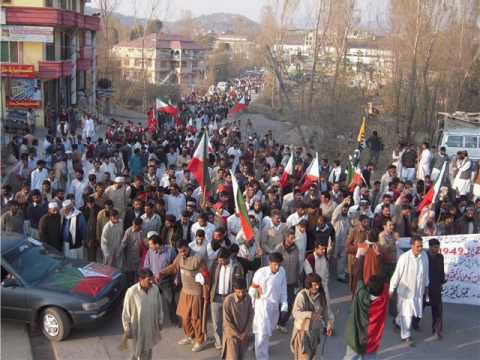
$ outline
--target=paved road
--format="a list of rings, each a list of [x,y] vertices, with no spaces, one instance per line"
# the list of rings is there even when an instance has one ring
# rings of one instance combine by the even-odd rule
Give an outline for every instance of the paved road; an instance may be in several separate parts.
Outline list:
[[[391,318],[389,318],[380,353],[380,359],[405,359],[412,360],[417,359],[454,360],[480,359],[480,308],[473,306],[446,304],[444,308],[445,314],[445,328],[443,341],[434,341],[429,331],[431,320],[429,308],[425,317],[422,321],[422,331],[414,334],[418,343],[416,348],[408,348],[399,342],[399,335],[392,333]],[[120,352],[118,348],[121,338],[121,325],[120,320],[121,306],[119,306],[109,319],[93,329],[74,330],[71,335],[66,341],[53,344],[53,351],[57,359],[66,360],[89,360],[128,359],[128,354]],[[346,286],[337,282],[332,282],[331,287],[333,307],[336,318],[336,335],[328,340],[326,344],[325,359],[332,360],[342,359],[345,349],[343,338],[350,300]],[[168,325],[163,333],[163,339],[154,350],[154,359],[219,359],[219,352],[212,347],[196,354],[192,354],[190,347],[180,346],[175,343],[182,337],[182,330]],[[291,359],[292,355],[289,349],[290,334],[282,334],[276,333],[271,340],[271,359]],[[33,353],[35,358],[36,350],[34,345]]]

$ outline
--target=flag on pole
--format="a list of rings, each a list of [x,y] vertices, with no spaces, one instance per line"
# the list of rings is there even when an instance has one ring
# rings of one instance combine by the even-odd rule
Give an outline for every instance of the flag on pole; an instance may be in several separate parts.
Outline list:
[[[208,166],[208,153],[212,151],[210,143],[208,138],[208,134],[206,130],[205,130],[199,143],[195,151],[191,161],[187,169],[191,172],[199,184],[206,199],[210,195],[212,191],[212,186]]]
[[[156,110],[162,112],[166,113],[173,116],[177,116],[178,114],[178,109],[174,106],[166,103],[161,100],[162,99],[157,98],[156,101]]]
[[[359,167],[358,167],[354,169],[351,179],[349,183],[348,182],[349,186],[348,188],[350,192],[354,192],[354,191],[357,186],[361,186],[362,184],[366,183]]]
[[[286,166],[282,175],[279,182],[282,189],[286,187],[289,181],[289,180],[293,173],[293,162],[294,156],[292,152]]]
[[[362,123],[357,137],[357,141],[362,147],[365,145],[366,133],[366,118],[364,115],[362,118]]]
[[[312,184],[313,184],[319,180],[319,168],[318,153],[316,153],[316,155],[309,166],[308,167],[305,173],[304,179],[304,183],[301,190],[302,192],[306,192]]]
[[[233,116],[241,112],[247,108],[248,108],[248,106],[245,101],[245,99],[243,96],[230,110],[228,114],[229,118],[231,116]]]
[[[235,204],[235,210],[239,217],[242,228],[246,239],[249,240],[253,239],[254,235],[253,227],[251,223],[249,218],[248,213],[243,195],[238,185],[237,179],[231,170],[232,181],[233,193]]]
[[[420,212],[426,207],[430,205],[431,204],[435,204],[435,203],[438,198],[438,197],[441,187],[446,185],[445,182],[446,168],[447,162],[444,162],[440,173],[433,187],[430,188],[430,189],[424,197],[420,204],[418,206],[417,211]]]

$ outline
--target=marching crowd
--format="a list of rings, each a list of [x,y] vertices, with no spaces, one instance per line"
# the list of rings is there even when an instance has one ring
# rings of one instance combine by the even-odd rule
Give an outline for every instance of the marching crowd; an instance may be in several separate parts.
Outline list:
[[[441,291],[445,278],[438,239],[430,239],[428,252],[422,251],[422,236],[480,233],[480,172],[465,150],[450,160],[443,147],[434,154],[427,143],[422,144],[419,153],[413,144],[398,146],[385,173],[377,175],[378,158],[384,155],[380,137],[375,131],[366,141],[371,160],[362,167],[355,163],[362,181],[351,186],[346,161],[323,159],[319,160],[318,179],[306,185],[305,170],[315,158],[308,149],[276,143],[271,131],[260,137],[250,119],[246,124],[228,117],[229,112],[240,100],[247,104],[251,96],[262,88],[262,77],[252,76],[237,80],[229,90],[202,96],[192,93],[176,107],[177,115],[155,112],[147,129],[132,123],[109,127],[105,139],[100,137],[90,116],[85,116],[81,131],[72,132],[65,121],[41,140],[29,135],[11,142],[12,153],[18,161],[7,184],[2,187],[0,230],[24,233],[52,246],[71,258],[99,261],[119,268],[126,274],[131,286],[125,296],[122,320],[126,338],[133,340],[132,359],[150,359],[167,314],[171,323],[180,323],[186,336],[177,343],[190,346],[195,353],[205,348],[208,313],[213,325],[214,345],[225,359],[241,359],[247,356],[253,333],[253,348],[257,359],[269,359],[269,339],[275,330],[287,334],[290,319],[293,324],[290,346],[295,359],[315,359],[322,337],[334,335],[335,317],[330,304],[329,283],[337,280],[350,288],[353,299],[345,336],[347,346],[345,359],[375,359],[389,313],[393,318],[393,326],[408,345],[415,346],[410,329],[417,329],[425,304],[431,305],[433,316],[432,331],[440,340],[442,336],[442,310]],[[207,195],[189,169],[195,149],[204,133],[209,133],[209,148],[206,158],[211,187]],[[248,236],[232,182],[237,182],[254,236]],[[411,249],[400,255],[396,244],[401,237],[411,238]],[[294,167],[286,183],[281,180],[290,158]]]

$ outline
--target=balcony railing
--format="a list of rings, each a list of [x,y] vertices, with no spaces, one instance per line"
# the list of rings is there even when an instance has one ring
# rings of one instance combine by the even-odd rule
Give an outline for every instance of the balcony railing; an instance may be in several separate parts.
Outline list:
[[[75,12],[61,9],[51,8],[27,7],[5,7],[6,15],[6,23],[9,25],[25,25],[42,26],[65,27],[71,27],[94,31],[98,31],[100,27],[100,18],[96,16],[83,15]]]

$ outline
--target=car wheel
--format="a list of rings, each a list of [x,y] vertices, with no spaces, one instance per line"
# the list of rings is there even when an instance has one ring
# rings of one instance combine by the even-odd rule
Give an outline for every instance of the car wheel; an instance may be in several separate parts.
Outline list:
[[[49,340],[54,341],[61,341],[66,338],[69,334],[71,329],[71,322],[68,316],[64,310],[57,308],[53,307],[49,307],[42,312],[41,319],[41,329],[43,333]]]

